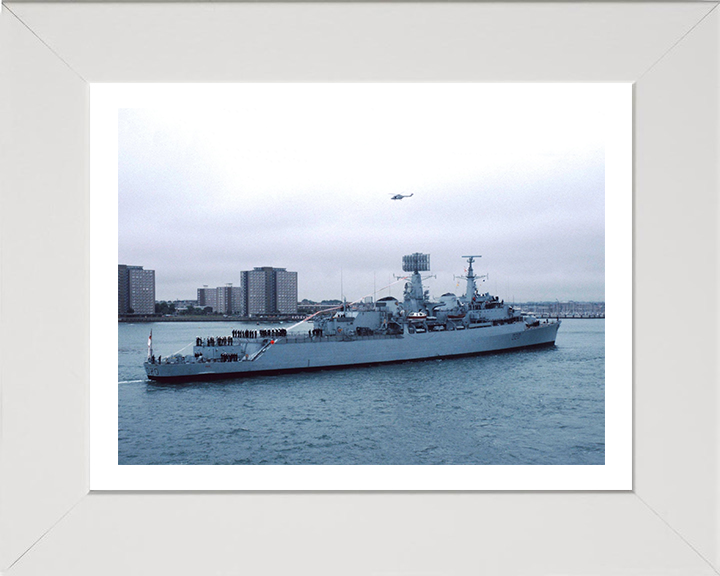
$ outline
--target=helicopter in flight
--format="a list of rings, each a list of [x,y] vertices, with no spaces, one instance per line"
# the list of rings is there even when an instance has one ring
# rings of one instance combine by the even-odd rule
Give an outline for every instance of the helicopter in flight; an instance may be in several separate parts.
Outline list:
[[[414,193],[409,194],[411,195],[407,195],[397,194],[393,196],[392,196],[391,200],[402,200],[403,198],[407,198],[413,196]]]

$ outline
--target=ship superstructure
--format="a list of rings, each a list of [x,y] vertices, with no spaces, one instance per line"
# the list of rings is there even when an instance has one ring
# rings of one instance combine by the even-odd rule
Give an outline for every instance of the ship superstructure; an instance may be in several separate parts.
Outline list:
[[[465,256],[468,262],[465,292],[460,296],[451,293],[443,294],[437,302],[431,300],[420,273],[431,269],[429,254],[414,253],[403,258],[403,271],[411,273],[404,288],[402,302],[390,296],[368,303],[343,306],[329,314],[314,316],[310,330],[233,330],[231,335],[214,338],[197,338],[191,355],[175,355],[165,358],[155,358],[150,349],[144,366],[149,379],[161,381],[200,380],[215,377],[232,377],[283,371],[296,371],[460,356],[554,344],[560,321],[541,321],[523,314],[495,296],[478,291],[473,264],[480,255]]]

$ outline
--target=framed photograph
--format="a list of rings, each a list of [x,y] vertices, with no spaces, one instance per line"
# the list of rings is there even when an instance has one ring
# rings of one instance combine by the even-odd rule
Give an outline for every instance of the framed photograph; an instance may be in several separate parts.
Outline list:
[[[0,106],[3,152],[2,278],[2,386],[3,455],[0,569],[12,574],[127,572],[300,573],[414,574],[517,573],[715,574],[720,564],[716,426],[715,323],[698,296],[716,293],[716,220],[718,116],[717,18],[716,3],[598,4],[37,4],[17,2],[4,5],[0,14],[0,72],[7,96]],[[213,465],[182,466],[118,465],[118,422],[99,417],[115,390],[116,337],[95,329],[96,273],[124,262],[98,263],[97,221],[116,198],[96,196],[90,107],[113,88],[120,94],[134,83],[245,83],[245,90],[284,82],[296,86],[435,87],[527,82],[631,84],[633,109],[633,206],[620,192],[617,206],[606,196],[605,215],[620,243],[617,253],[606,243],[607,269],[633,276],[632,308],[622,285],[614,298],[607,284],[608,312],[623,316],[605,342],[627,356],[632,345],[632,405],[628,392],[629,365],[607,366],[606,408],[616,406],[621,438],[629,437],[631,408],[633,443],[612,451],[606,435],[607,459],[618,454],[621,474],[611,482],[564,484],[550,477],[531,484],[545,466],[517,465],[515,481],[498,476],[485,486],[473,472],[493,466],[399,466],[382,477],[346,472],[354,466],[279,466],[230,466],[244,473],[207,485]],[[133,104],[109,99],[106,106],[133,108]],[[625,235],[633,213],[632,251]],[[117,231],[102,225],[104,235],[117,241]],[[221,492],[132,492],[199,489]],[[416,196],[386,203],[405,207]],[[108,387],[99,366],[111,366]],[[167,89],[160,100],[174,108]],[[293,553],[276,555],[278,543]],[[449,470],[442,479],[432,470]]]
[[[631,250],[631,84],[273,84],[227,85],[100,85],[91,89],[91,228],[91,388],[98,412],[91,413],[91,489],[478,490],[631,489]],[[118,317],[96,294],[115,293],[114,253],[124,262],[144,263],[148,270],[128,265],[128,310]],[[160,306],[184,308],[172,291],[205,296],[203,313],[160,312]],[[456,246],[480,242],[509,261],[478,253],[462,259]],[[102,383],[112,380],[115,366],[105,361],[118,348],[118,390]],[[285,290],[293,293],[284,313],[269,299]],[[236,280],[219,288],[194,286],[203,278]],[[605,294],[617,318],[604,319]],[[282,263],[288,268],[254,267],[259,261]],[[268,274],[279,276],[271,294],[267,295]],[[321,301],[324,309],[298,312]],[[142,294],[157,295],[145,305]]]

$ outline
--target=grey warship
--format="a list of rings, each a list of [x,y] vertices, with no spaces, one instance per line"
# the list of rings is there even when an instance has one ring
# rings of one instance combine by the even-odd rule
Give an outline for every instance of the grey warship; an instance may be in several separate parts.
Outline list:
[[[429,254],[414,253],[403,257],[403,272],[412,272],[405,286],[402,302],[392,297],[382,298],[374,302],[345,305],[330,313],[307,319],[315,327],[307,332],[294,332],[290,330],[237,330],[227,337],[197,339],[191,355],[174,355],[156,361],[149,344],[148,358],[144,365],[148,379],[160,382],[180,382],[332,368],[457,357],[509,350],[554,345],[561,321],[541,321],[524,313],[494,296],[478,291],[473,264],[478,255],[464,256],[468,262],[465,293],[459,296],[451,293],[444,294],[438,301],[432,301],[424,288],[420,272],[431,270]]]

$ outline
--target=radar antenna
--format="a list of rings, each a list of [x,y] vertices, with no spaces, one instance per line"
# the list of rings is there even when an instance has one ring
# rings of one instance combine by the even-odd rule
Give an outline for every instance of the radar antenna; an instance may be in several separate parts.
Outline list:
[[[402,261],[402,269],[406,272],[411,272],[430,271],[430,254],[416,253],[403,256]]]
[[[468,269],[468,279],[470,278],[474,278],[474,272],[472,267],[473,261],[474,263],[475,258],[479,258],[482,256],[480,255],[465,255],[461,257],[464,258],[468,259],[469,268]]]
[[[422,309],[425,305],[426,295],[422,283],[420,271],[430,271],[430,254],[416,253],[403,256],[402,261],[402,269],[406,272],[412,272],[410,282],[406,284],[404,294],[404,303],[405,309],[409,312],[416,312]]]

